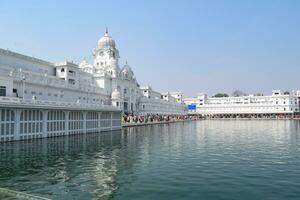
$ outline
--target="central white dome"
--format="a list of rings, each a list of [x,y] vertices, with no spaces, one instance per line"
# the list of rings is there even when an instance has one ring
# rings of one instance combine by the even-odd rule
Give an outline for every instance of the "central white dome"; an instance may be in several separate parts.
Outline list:
[[[101,48],[107,47],[111,47],[115,48],[115,42],[111,37],[111,35],[110,37],[107,31],[106,31],[103,37],[99,39],[101,40],[98,41],[98,47]]]

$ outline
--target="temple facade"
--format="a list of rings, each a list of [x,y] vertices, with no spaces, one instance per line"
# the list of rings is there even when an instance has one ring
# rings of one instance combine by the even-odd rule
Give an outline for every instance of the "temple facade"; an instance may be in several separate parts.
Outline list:
[[[272,116],[276,117],[277,116],[287,115],[285,116],[299,115],[300,111],[300,90],[296,91],[288,92],[283,92],[280,90],[273,90],[271,95],[266,96],[262,95],[252,95],[233,97],[235,96],[223,97],[208,97],[205,93],[200,93],[197,97],[193,98],[185,98],[184,101],[187,107],[189,113],[198,114],[205,116],[230,117],[235,116],[243,117],[264,116],[268,117]]]
[[[179,101],[177,97],[170,95],[166,98],[163,94],[153,91],[151,87],[145,93],[145,87],[140,87],[131,68],[127,63],[121,67],[119,63],[119,52],[113,39],[112,39],[107,30],[99,40],[96,47],[93,51],[93,60],[91,64],[85,59],[78,65],[74,63],[66,61],[58,63],[53,63],[7,50],[0,49],[0,96],[12,97],[22,99],[33,99],[37,101],[67,102],[81,104],[112,106],[126,113],[141,114],[185,114],[185,107],[183,103]]]

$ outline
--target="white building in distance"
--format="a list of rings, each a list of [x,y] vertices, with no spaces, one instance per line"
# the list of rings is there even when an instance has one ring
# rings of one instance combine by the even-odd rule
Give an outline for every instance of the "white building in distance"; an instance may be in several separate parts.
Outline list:
[[[127,63],[121,68],[119,64],[119,52],[116,47],[116,43],[106,31],[103,37],[99,40],[97,45],[93,52],[93,63],[89,63],[85,59],[78,65],[68,61],[57,63],[53,63],[7,50],[0,49],[0,96],[15,97],[15,98],[45,100],[59,102],[71,102],[100,105],[111,105],[122,110],[126,113],[145,114],[185,114],[185,105],[169,94],[167,99],[161,94],[152,90],[151,87],[140,87],[134,75],[133,71]]]
[[[247,117],[248,116],[260,114],[267,115],[292,114],[299,113],[299,103],[300,91],[293,91],[290,93],[284,93],[280,90],[273,90],[272,95],[268,96],[258,96],[252,95],[236,97],[208,97],[204,94],[200,94],[195,98],[187,98],[183,100],[187,107],[190,114],[191,113],[200,114],[206,116],[238,115]]]

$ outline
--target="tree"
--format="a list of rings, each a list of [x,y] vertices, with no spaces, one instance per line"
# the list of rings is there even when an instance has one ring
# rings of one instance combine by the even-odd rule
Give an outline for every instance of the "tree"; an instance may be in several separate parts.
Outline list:
[[[264,96],[263,93],[256,93],[255,96]]]
[[[240,90],[235,90],[232,94],[232,96],[237,97],[244,96],[248,95],[247,94]]]
[[[229,95],[225,93],[218,93],[213,96],[214,97],[229,97]]]

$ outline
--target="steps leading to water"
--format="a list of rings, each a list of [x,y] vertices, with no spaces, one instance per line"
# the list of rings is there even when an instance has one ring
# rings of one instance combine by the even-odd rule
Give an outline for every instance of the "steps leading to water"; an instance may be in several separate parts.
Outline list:
[[[21,192],[16,191],[4,188],[0,188],[0,197],[3,196],[7,197],[11,197],[25,200],[49,200],[51,199],[46,198],[33,195],[28,194]]]

